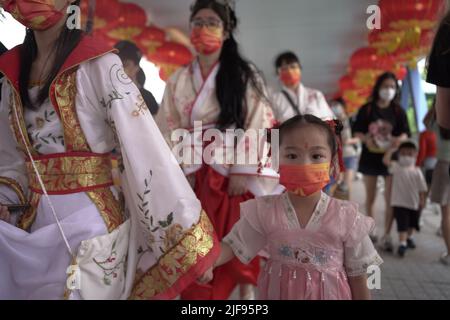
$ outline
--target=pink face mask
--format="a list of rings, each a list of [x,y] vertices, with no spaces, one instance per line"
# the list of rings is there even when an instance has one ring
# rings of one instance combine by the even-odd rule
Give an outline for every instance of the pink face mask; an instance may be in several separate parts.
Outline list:
[[[325,188],[330,182],[330,163],[324,163],[322,164],[300,165],[280,165],[280,183],[290,192],[302,197],[307,197]]]
[[[28,28],[39,31],[46,30],[57,24],[64,16],[64,10],[58,11],[55,7],[55,0],[3,0],[3,8],[12,15],[15,19]]]

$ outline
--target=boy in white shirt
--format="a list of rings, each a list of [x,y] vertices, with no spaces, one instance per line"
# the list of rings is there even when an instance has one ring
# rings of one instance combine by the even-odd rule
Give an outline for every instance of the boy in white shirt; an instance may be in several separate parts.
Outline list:
[[[398,255],[403,258],[407,250],[417,248],[412,238],[415,229],[419,232],[419,223],[420,213],[426,204],[427,185],[422,172],[416,165],[417,154],[418,154],[417,146],[412,142],[407,141],[402,143],[398,148],[398,161],[393,161],[392,156],[397,150],[392,149],[386,152],[383,161],[388,168],[393,177],[391,204],[398,228],[400,245],[398,249]]]

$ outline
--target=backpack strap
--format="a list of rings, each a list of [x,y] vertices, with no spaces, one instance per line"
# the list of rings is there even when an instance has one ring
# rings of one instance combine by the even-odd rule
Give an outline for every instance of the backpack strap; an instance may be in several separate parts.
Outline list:
[[[300,113],[298,105],[295,104],[293,100],[289,94],[289,93],[284,90],[282,90],[283,95],[284,95],[293,109],[296,115],[300,115]]]

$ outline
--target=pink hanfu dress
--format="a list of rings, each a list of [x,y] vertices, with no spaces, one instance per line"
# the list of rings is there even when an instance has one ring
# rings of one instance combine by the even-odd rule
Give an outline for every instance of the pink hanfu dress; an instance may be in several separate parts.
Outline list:
[[[372,265],[381,265],[383,261],[375,249],[368,235],[374,227],[374,220],[358,213],[358,206],[351,202],[334,199],[322,193],[321,198],[310,220],[305,228],[301,227],[287,193],[280,195],[257,198],[241,204],[241,219],[224,240],[233,250],[236,256],[244,263],[249,263],[263,249],[267,247],[270,257],[258,280],[259,300],[348,300],[353,299],[347,278],[366,274],[368,267]]]

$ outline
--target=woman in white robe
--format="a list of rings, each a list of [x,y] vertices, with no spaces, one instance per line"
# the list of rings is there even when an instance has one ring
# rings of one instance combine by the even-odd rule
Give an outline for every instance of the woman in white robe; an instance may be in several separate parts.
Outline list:
[[[239,204],[255,196],[260,196],[273,192],[278,183],[277,173],[261,164],[266,164],[264,148],[265,129],[272,127],[274,120],[264,81],[255,68],[240,56],[234,34],[237,24],[234,8],[230,2],[218,0],[197,0],[191,10],[191,40],[198,54],[197,59],[190,65],[177,71],[168,81],[163,101],[156,120],[169,145],[179,146],[179,138],[184,137],[186,154],[192,146],[192,157],[182,161],[181,165],[203,206],[209,216],[220,239],[229,232],[240,217]],[[256,285],[259,269],[259,260],[255,259],[247,267],[236,259],[217,270],[213,283],[206,285],[192,285],[183,293],[182,298],[187,300],[228,299],[236,285],[240,285],[242,299],[252,298],[252,285]],[[235,129],[239,129],[257,138],[247,140],[241,137],[234,138]],[[208,135],[215,132],[220,138],[213,141]],[[208,159],[209,151],[214,149],[214,157]],[[238,160],[241,155],[248,155],[248,159]],[[228,136],[219,134],[229,131],[233,134]],[[218,142],[223,137],[223,143]]]
[[[209,267],[217,255],[217,241],[210,222],[154,122],[137,88],[125,74],[120,60],[111,48],[77,30],[69,30],[65,25],[65,8],[73,1],[55,0],[52,5],[38,1],[8,0],[0,2],[3,7],[29,28],[24,44],[9,51],[0,58],[0,72],[5,75],[0,106],[0,204],[31,204],[21,215],[8,212],[6,206],[0,206],[0,299],[173,299]],[[113,185],[110,154],[113,150],[120,156],[121,189]],[[39,102],[42,89],[49,85],[49,95]],[[43,13],[42,19],[33,19],[33,12]],[[39,76],[56,72],[53,78]],[[53,63],[44,64],[48,56]]]

